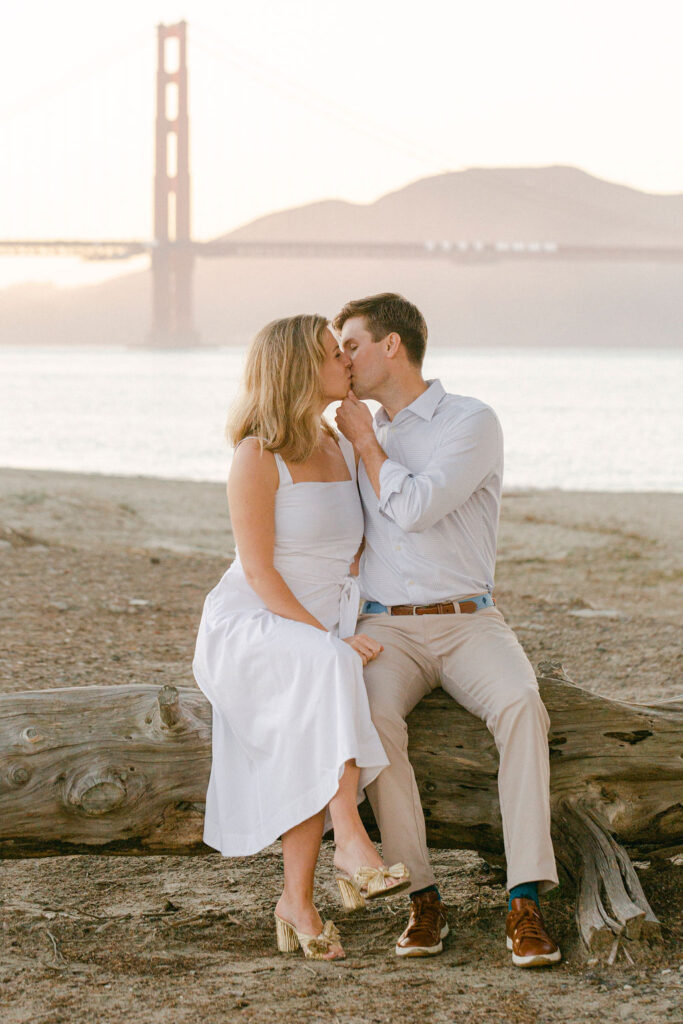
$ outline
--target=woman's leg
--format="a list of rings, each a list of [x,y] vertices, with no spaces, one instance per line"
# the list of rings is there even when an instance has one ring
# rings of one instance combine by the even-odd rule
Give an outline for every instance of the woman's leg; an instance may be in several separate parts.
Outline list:
[[[314,875],[322,838],[325,813],[323,809],[315,815],[282,834],[282,844],[285,882],[283,892],[276,906],[276,913],[282,918],[295,926],[298,931],[308,935],[320,935],[323,925],[313,901]],[[340,947],[333,947],[326,958],[331,960],[342,951]]]
[[[330,802],[329,807],[334,829],[335,845],[334,863],[337,868],[351,875],[362,865],[373,867],[383,867],[383,862],[375,846],[370,839],[360,818],[356,797],[360,770],[353,759],[346,762],[345,768],[336,793]],[[398,884],[398,880],[387,879],[387,887]]]

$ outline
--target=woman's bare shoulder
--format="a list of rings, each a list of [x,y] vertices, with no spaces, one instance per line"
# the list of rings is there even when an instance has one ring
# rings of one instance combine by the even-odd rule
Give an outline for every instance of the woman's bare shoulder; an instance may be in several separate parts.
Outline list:
[[[248,437],[239,442],[234,452],[228,482],[244,483],[248,481],[258,486],[271,485],[276,490],[279,480],[279,476],[274,453],[262,447],[258,437]]]

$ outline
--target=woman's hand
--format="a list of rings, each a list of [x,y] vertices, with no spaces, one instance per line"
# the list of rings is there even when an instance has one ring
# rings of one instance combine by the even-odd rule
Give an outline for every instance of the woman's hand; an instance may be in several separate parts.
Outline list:
[[[384,650],[383,646],[373,639],[364,634],[357,634],[344,639],[361,657],[363,662],[363,667],[375,658]]]

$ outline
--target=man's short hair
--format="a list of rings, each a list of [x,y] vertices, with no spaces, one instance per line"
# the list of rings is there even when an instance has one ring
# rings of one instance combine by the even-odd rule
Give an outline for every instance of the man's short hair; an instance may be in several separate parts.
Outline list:
[[[340,331],[347,320],[359,316],[365,317],[368,329],[376,343],[390,333],[395,332],[399,334],[409,359],[414,365],[421,366],[424,358],[428,333],[426,322],[418,308],[400,295],[395,293],[382,293],[348,302],[333,320],[335,328]]]

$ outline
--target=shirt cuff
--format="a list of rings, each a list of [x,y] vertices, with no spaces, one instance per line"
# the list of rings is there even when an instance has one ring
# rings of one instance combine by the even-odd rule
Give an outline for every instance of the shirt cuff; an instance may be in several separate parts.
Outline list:
[[[387,458],[382,464],[379,475],[380,491],[378,508],[381,513],[387,515],[386,507],[393,494],[400,492],[406,479],[411,476],[409,470],[400,464]]]

